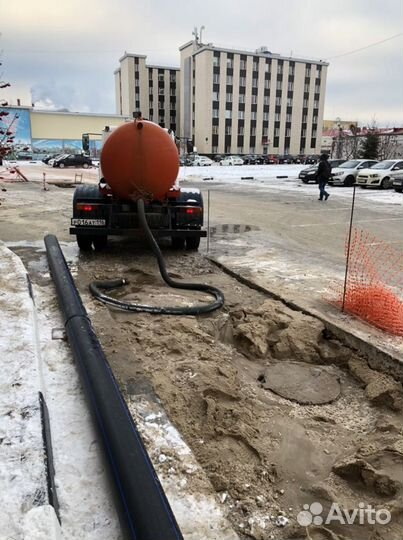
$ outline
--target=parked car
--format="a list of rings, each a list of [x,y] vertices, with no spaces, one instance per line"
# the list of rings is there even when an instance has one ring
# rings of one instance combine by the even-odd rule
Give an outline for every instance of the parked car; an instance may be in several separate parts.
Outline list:
[[[352,186],[355,182],[358,175],[361,170],[369,168],[378,163],[378,161],[374,160],[358,159],[356,160],[350,160],[345,162],[340,165],[336,169],[332,171],[332,175],[329,180],[329,184],[333,185],[348,186]]]
[[[403,191],[403,170],[400,170],[396,175],[393,180],[393,187],[396,192],[402,193]]]
[[[42,160],[43,163],[45,164],[49,164],[49,161],[53,159],[53,160],[62,155],[60,154],[47,154]]]
[[[244,161],[238,156],[228,156],[220,161],[220,165],[227,165],[231,166],[236,165],[243,165]]]
[[[314,165],[301,170],[298,177],[300,179],[305,183],[313,182],[318,183],[317,177],[316,177],[319,164]],[[329,160],[332,169],[337,167],[346,161],[341,159],[335,159],[333,160]]]
[[[54,156],[48,160],[47,165],[53,167],[56,160],[63,158],[67,156],[67,154],[59,154]]]
[[[307,155],[305,159],[305,164],[315,164],[319,161],[320,157],[319,155]]]
[[[364,188],[369,187],[379,187],[383,189],[392,188],[394,179],[403,169],[403,160],[384,160],[367,169],[361,170],[357,177],[357,185],[358,185]]]
[[[264,156],[264,163],[267,164],[277,164],[278,162],[278,156],[272,155],[268,155]]]
[[[91,159],[87,156],[80,154],[67,154],[58,158],[53,161],[53,167],[63,168],[66,167],[76,167],[89,168],[92,164]]]
[[[278,163],[281,164],[292,164],[294,159],[293,156],[289,155],[279,155],[278,158]]]
[[[253,154],[249,154],[251,155],[246,155],[242,157],[243,160],[245,165],[256,165],[263,164],[264,162],[264,156]]]
[[[193,166],[210,166],[215,162],[209,158],[205,156],[195,156],[193,160]]]
[[[223,155],[225,154],[218,154],[214,156],[213,160],[218,163],[227,156]]]

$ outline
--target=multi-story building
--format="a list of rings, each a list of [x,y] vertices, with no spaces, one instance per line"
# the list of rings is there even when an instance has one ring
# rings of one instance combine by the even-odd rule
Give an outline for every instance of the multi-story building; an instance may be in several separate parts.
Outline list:
[[[119,59],[120,67],[114,72],[115,80],[116,112],[120,115],[131,116],[135,113],[140,111],[144,117],[157,123],[163,127],[176,131],[179,124],[179,68],[146,64],[146,56],[126,53]]]
[[[327,62],[285,57],[272,53],[263,47],[254,52],[225,49],[208,44],[204,45],[196,39],[180,47],[181,58],[180,85],[180,136],[192,139],[199,153],[213,154],[220,153],[246,154],[251,153],[288,154],[316,154],[320,152],[327,70]]]

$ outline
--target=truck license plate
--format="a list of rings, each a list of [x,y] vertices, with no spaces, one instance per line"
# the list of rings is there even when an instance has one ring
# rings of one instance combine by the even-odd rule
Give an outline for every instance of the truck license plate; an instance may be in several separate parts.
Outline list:
[[[92,219],[76,218],[72,218],[71,221],[71,225],[74,226],[105,226],[106,224],[106,220],[104,219]]]

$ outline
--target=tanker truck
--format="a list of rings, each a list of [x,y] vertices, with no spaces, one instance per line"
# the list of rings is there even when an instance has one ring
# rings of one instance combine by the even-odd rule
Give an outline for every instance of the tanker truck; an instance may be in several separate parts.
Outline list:
[[[137,207],[137,200],[143,199],[147,222],[155,238],[170,238],[173,248],[193,250],[198,249],[201,237],[206,237],[206,231],[202,229],[203,223],[203,201],[200,190],[179,188],[176,184],[179,167],[179,157],[177,148],[173,139],[168,132],[156,124],[141,118],[137,118],[114,129],[105,128],[103,145],[100,158],[100,179],[98,185],[81,185],[76,188],[73,199],[73,215],[71,222],[70,234],[75,235],[80,250],[102,249],[106,247],[108,236],[138,236],[141,230]]]

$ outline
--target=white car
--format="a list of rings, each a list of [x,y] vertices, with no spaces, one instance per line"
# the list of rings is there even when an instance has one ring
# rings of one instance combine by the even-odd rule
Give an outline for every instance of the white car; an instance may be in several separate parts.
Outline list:
[[[375,160],[359,159],[347,161],[336,168],[332,170],[332,175],[328,182],[330,185],[352,186],[355,182],[358,175],[361,170],[370,168],[379,162]]]
[[[357,179],[357,184],[364,188],[369,187],[380,187],[383,189],[392,188],[394,179],[398,175],[403,171],[403,160],[385,160],[378,163],[369,169],[365,169],[359,172]]]
[[[195,156],[195,158],[193,160],[193,166],[211,166],[213,163],[213,161],[209,158],[205,156]]]
[[[243,165],[244,163],[243,159],[237,156],[228,156],[220,161],[220,165],[227,165],[231,166],[236,165]]]

